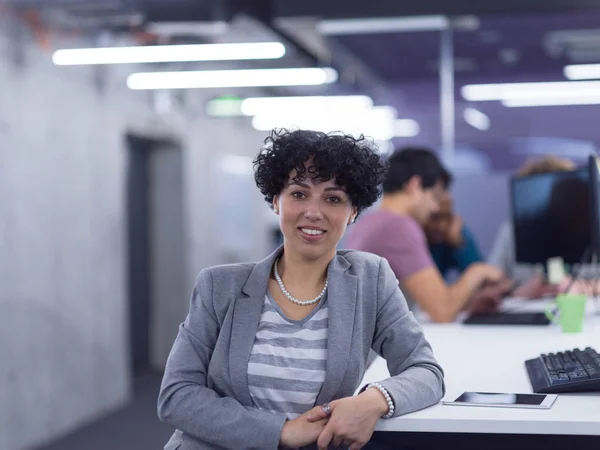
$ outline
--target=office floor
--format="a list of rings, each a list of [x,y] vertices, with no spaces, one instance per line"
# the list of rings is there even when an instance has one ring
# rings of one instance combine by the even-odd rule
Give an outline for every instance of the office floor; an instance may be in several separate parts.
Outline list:
[[[82,428],[63,438],[36,450],[161,450],[173,432],[171,427],[160,422],[156,416],[156,402],[161,376],[156,374],[148,374],[136,378],[134,382],[134,398],[128,406],[96,422]]]

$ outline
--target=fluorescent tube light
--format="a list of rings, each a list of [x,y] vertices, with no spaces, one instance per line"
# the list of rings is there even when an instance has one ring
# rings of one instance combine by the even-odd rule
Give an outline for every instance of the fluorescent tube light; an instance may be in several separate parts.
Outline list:
[[[285,46],[278,42],[262,42],[260,43],[236,43],[214,44],[185,45],[147,46],[103,48],[64,49],[55,51],[52,58],[55,65],[83,65],[173,62],[198,61],[244,60],[259,59],[277,59],[285,56]]]
[[[279,97],[263,97],[247,98],[242,101],[241,108],[241,112],[246,116],[266,115],[283,111],[302,111],[309,114],[326,110],[331,111],[366,110],[373,107],[373,102],[370,97],[361,95],[353,95],[349,96],[301,96]]]
[[[466,122],[473,127],[479,130],[484,131],[489,130],[491,126],[491,122],[489,117],[485,114],[477,109],[471,108],[466,108],[463,112],[463,117]]]
[[[333,114],[328,110],[312,110],[296,109],[292,108],[287,110],[270,110],[265,113],[254,117],[259,117],[266,120],[280,122],[312,122],[316,121],[341,124],[354,123],[358,125],[365,119],[377,119],[383,122],[391,122],[396,119],[397,112],[394,107],[386,106],[378,106],[368,109],[354,109],[340,110]]]
[[[571,80],[599,79],[600,79],[600,64],[580,64],[578,65],[567,65],[564,69],[564,73],[565,77]]]
[[[308,129],[326,132],[339,131],[356,136],[363,134],[378,141],[385,141],[397,137],[412,137],[418,135],[420,130],[417,122],[411,119],[396,119],[397,112],[394,108],[386,106],[380,106],[368,110],[340,111],[333,115],[325,110],[315,110],[305,113],[292,110],[285,112],[272,111],[268,114],[255,116],[252,120],[252,124],[255,129],[262,131],[267,131],[275,128]]]
[[[596,96],[576,97],[558,97],[536,98],[509,98],[502,101],[502,104],[507,107],[530,107],[553,106],[584,105],[591,105],[600,104],[600,95],[596,94]]]
[[[337,20],[324,20],[317,24],[317,31],[325,35],[341,35],[364,34],[371,34],[397,32],[432,31],[436,31],[448,29],[450,25],[450,21],[447,17],[439,15],[433,15],[429,16],[400,17],[388,18],[343,19]]]
[[[360,114],[334,115],[316,113],[311,115],[289,116],[275,114],[263,116],[257,116],[253,117],[252,122],[253,127],[258,130],[265,131],[275,128],[302,129],[307,129],[326,132],[333,132],[338,131],[350,134],[356,136],[363,134],[376,140],[386,140],[390,139],[394,136],[393,123],[393,118],[389,116],[389,112],[382,110],[374,110],[366,111]]]
[[[269,117],[259,116],[255,116],[252,120],[252,125],[256,130],[263,131],[271,130],[275,128],[298,129],[305,129],[324,132],[326,133],[333,132],[342,132],[356,137],[364,135],[378,141],[383,140],[388,140],[394,137],[394,133],[389,124],[373,121],[365,121],[360,125],[353,123],[345,123],[341,121],[330,121],[314,119],[312,120],[287,122],[275,120]]]
[[[210,36],[221,35],[228,31],[229,27],[228,23],[224,21],[212,21],[208,22],[204,21],[195,21],[191,22],[151,22],[146,26],[146,30],[152,34],[167,35],[171,36],[175,35],[192,36]]]
[[[288,68],[286,69],[266,69],[195,71],[173,72],[159,72],[137,73],[130,75],[127,80],[128,88],[136,90],[173,89],[209,88],[236,87],[287,86],[320,85],[336,82],[338,75],[333,68]]]
[[[420,132],[420,127],[417,121],[410,119],[398,119],[394,121],[394,137],[413,137],[417,136]]]
[[[544,82],[522,83],[489,84],[473,85],[466,85],[462,87],[461,92],[464,99],[468,101],[480,101],[503,100],[514,98],[533,97],[543,98],[547,97],[600,95],[600,81],[566,81],[562,82]]]

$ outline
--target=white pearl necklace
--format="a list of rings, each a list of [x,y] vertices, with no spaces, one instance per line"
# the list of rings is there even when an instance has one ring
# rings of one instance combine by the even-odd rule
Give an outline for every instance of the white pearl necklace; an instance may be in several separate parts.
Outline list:
[[[304,301],[299,300],[294,297],[288,292],[283,283],[278,271],[278,266],[279,258],[276,259],[274,266],[274,274],[277,282],[281,290],[288,299],[294,303],[301,306],[305,306],[314,304],[318,302],[322,298],[326,291],[328,286],[328,282],[326,279],[324,287],[320,294],[312,300]]]

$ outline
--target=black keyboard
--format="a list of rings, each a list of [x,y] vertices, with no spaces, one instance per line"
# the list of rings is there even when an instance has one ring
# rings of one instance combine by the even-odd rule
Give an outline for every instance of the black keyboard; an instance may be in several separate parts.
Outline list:
[[[467,325],[524,325],[528,326],[535,325],[544,326],[549,324],[550,320],[546,317],[544,313],[498,313],[492,314],[471,315],[462,322]]]
[[[555,353],[543,354],[534,359],[528,360],[525,363],[529,378],[534,392],[539,393],[559,393],[593,391],[600,392],[600,355],[593,349],[588,347],[583,350],[577,349]]]

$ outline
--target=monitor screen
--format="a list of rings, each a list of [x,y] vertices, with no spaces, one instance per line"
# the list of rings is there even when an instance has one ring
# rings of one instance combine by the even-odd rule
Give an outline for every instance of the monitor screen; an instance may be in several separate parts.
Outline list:
[[[518,263],[545,264],[549,258],[560,257],[567,263],[573,264],[579,263],[592,243],[592,204],[590,194],[590,169],[585,168],[572,172],[559,172],[512,178],[511,188],[512,214],[515,242],[516,259]]]
[[[592,154],[589,159],[588,165],[590,172],[590,177],[592,189],[591,194],[592,205],[591,208],[592,219],[591,226],[592,224],[591,237],[591,249],[593,253],[593,257],[596,261],[600,254],[600,158]]]

